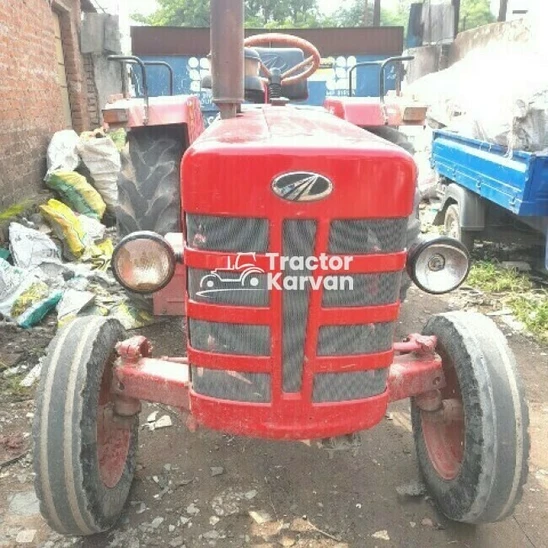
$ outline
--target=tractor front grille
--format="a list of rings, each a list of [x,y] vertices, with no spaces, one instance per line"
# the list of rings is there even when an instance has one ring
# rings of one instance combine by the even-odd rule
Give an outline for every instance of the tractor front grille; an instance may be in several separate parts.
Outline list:
[[[284,391],[290,393],[299,392],[301,388],[309,307],[310,290],[308,286],[304,290],[283,291],[283,385]],[[308,257],[314,254],[316,227],[316,221],[289,220],[284,222],[283,231],[283,257]],[[291,272],[291,276],[296,274],[307,276],[311,274],[308,270],[301,272]]]
[[[402,217],[397,219],[365,220],[334,220],[331,225],[328,254],[358,254],[391,253],[402,251],[406,246],[406,233],[407,219]]]
[[[255,218],[223,217],[195,215],[186,215],[187,241],[193,248],[211,251],[245,253],[255,252],[260,254],[266,252],[268,248],[268,220]]]
[[[281,333],[267,326],[233,324],[221,321],[209,322],[188,318],[190,343],[195,350],[216,354],[269,357],[273,347],[273,337],[281,337],[281,355],[283,391],[287,393],[301,392],[305,359],[305,348],[309,327],[311,289],[307,286],[303,289],[283,291]],[[287,257],[307,257],[323,253],[347,255],[380,254],[401,252],[405,249],[407,219],[337,220],[331,222],[328,250],[317,249],[317,220],[286,219],[282,226],[282,254]],[[268,219],[232,218],[186,215],[186,235],[189,246],[204,252],[269,253],[270,227]],[[324,358],[331,356],[358,356],[388,351],[392,348],[395,323],[378,323],[340,326],[332,325],[320,326],[317,338],[316,356]],[[271,375],[255,373],[236,373],[192,367],[193,388],[196,393],[220,399],[248,402],[270,402],[272,396]],[[223,291],[207,291],[204,281],[212,272],[188,268],[188,294],[193,301],[225,306],[228,315],[233,307],[267,308],[272,306],[272,296],[267,287],[267,275],[256,274],[258,282],[251,290],[242,291],[236,282],[238,273],[223,273]],[[322,307],[326,309],[391,305],[398,301],[402,272],[340,275],[352,278],[355,290],[323,291]],[[316,374],[313,383],[313,402],[318,403],[337,402],[369,398],[385,391],[388,368],[365,372]],[[309,276],[313,273],[291,271],[290,275]]]
[[[339,290],[324,291],[322,305],[325,308],[379,306],[393,303],[398,300],[402,274],[400,271],[395,273],[364,274],[343,275],[353,280],[353,291]],[[338,287],[343,286],[340,283]]]

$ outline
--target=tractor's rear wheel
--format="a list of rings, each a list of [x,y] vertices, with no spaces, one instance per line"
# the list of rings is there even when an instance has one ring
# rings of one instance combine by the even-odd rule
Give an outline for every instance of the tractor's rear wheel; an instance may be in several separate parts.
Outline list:
[[[415,155],[415,148],[406,135],[394,128],[386,126],[380,126],[378,127],[369,127],[365,129],[370,132],[400,147],[412,155]],[[415,194],[414,209],[412,215],[408,218],[407,233],[407,249],[410,249],[413,244],[418,240],[420,233],[420,220],[419,216],[420,192],[416,185]],[[402,302],[406,299],[407,293],[413,282],[405,271],[403,275],[400,293],[400,301]]]
[[[50,345],[42,370],[33,429],[35,486],[42,514],[52,528],[62,534],[85,536],[105,531],[114,525],[122,510],[130,490],[136,464],[138,425],[137,417],[120,419],[115,414],[111,388],[116,344],[125,338],[125,331],[117,320],[100,318],[83,318],[75,320],[59,333]]]
[[[118,180],[119,202],[116,212],[119,236],[122,237],[139,230],[153,231],[163,235],[169,232],[179,232],[181,211],[180,198],[180,167],[185,141],[183,129],[179,126],[151,126],[133,129],[128,132],[128,139],[122,154],[122,169]]]
[[[491,319],[480,314],[459,312],[433,316],[425,326],[424,335],[437,336],[437,351],[442,359],[446,386],[440,391],[442,406],[437,411],[423,405],[420,409],[420,399],[412,399],[412,422],[419,467],[430,494],[443,513],[452,520],[474,524],[496,522],[510,516],[521,498],[524,484],[527,478],[530,442],[528,432],[529,419],[527,406],[522,386],[516,370],[515,360],[504,336]]]

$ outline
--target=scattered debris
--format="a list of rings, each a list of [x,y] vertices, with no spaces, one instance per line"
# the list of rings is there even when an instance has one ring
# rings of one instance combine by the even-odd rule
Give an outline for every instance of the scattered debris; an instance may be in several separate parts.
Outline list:
[[[220,522],[220,518],[216,516],[211,516],[209,520],[210,525],[214,526],[218,524]]]
[[[15,515],[24,516],[39,514],[39,502],[35,494],[34,490],[30,491],[20,492],[13,495],[9,500],[9,511]]]
[[[434,527],[435,525],[433,521],[429,518],[425,518],[421,521],[421,525],[425,527]]]
[[[164,415],[154,423],[154,428],[156,429],[160,429],[170,427],[173,425],[171,417],[168,415]]]
[[[296,543],[296,542],[297,541],[292,538],[283,536],[281,540],[277,541],[281,546],[285,548],[289,548],[293,547]]]
[[[235,491],[231,488],[229,488],[220,495],[216,496],[211,503],[213,509],[216,515],[220,517],[229,516],[237,514],[240,510],[240,506],[243,496],[241,493]]]
[[[193,503],[191,503],[186,509],[186,513],[192,516],[194,516],[200,513],[200,509]]]
[[[184,542],[183,538],[182,536],[178,536],[169,542],[169,546],[170,546],[174,548],[182,547]]]
[[[160,517],[156,517],[151,523],[150,525],[153,529],[157,529],[164,521],[164,518]]]
[[[253,490],[246,492],[245,495],[244,495],[247,500],[251,500],[255,498],[256,497],[258,493],[257,490]]]
[[[399,486],[396,489],[397,493],[402,497],[411,497],[409,498],[420,497],[426,495],[427,491],[426,487],[424,483],[419,481],[412,481],[411,483]]]
[[[267,512],[261,511],[252,511],[254,510],[248,512],[250,516],[257,524],[262,525],[271,521],[272,521],[272,517]]]
[[[39,379],[42,367],[42,360],[40,360],[38,364],[31,369],[24,378],[20,381],[20,386],[27,388],[32,387],[38,379]]]
[[[381,540],[390,541],[390,537],[387,530],[380,530],[382,531],[378,531],[371,535],[372,537],[373,538]]]
[[[16,537],[16,542],[20,544],[28,544],[33,543],[37,530],[23,530],[18,533]]]
[[[213,477],[219,476],[225,473],[223,472],[225,471],[223,467],[211,467],[210,469],[212,478]]]

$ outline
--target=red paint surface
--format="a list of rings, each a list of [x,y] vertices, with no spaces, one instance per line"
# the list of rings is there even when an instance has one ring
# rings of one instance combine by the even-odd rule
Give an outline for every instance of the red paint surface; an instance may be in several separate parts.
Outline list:
[[[173,96],[154,97],[149,100],[148,119],[147,126],[181,125],[185,123],[188,127],[189,140],[191,144],[204,132],[204,124],[199,99],[194,96],[177,95]],[[145,99],[132,99],[130,100],[120,100],[106,106],[105,111],[112,109],[117,110],[126,110],[128,117],[127,128],[144,127],[145,113]]]
[[[317,223],[315,255],[327,253],[330,223],[338,219],[379,219],[408,217],[412,212],[415,184],[415,164],[406,153],[372,136],[359,128],[325,112],[266,106],[251,109],[234,119],[218,122],[208,129],[185,154],[182,166],[182,190],[183,218],[188,214],[266,218],[269,223],[269,252],[282,254],[282,227],[285,219],[314,219]],[[266,358],[222,355],[198,351],[188,346],[189,363],[206,368],[245,372],[268,372],[271,376],[272,401],[268,404],[252,404],[222,401],[190,393],[192,414],[204,425],[232,433],[264,437],[294,439],[334,436],[369,428],[382,419],[389,397],[389,392],[370,399],[332,404],[312,404],[313,376],[318,372],[356,372],[389,367],[393,360],[393,351],[363,356],[317,357],[316,351],[319,328],[324,325],[345,325],[395,321],[399,314],[399,304],[377,307],[322,309],[322,290],[312,292],[306,337],[302,389],[298,394],[285,394],[282,388],[282,291],[272,290],[269,308],[200,304],[186,299],[187,317],[196,319],[271,326],[271,355]],[[334,192],[322,201],[303,203],[286,201],[275,195],[271,188],[272,179],[290,171],[311,171],[328,177],[334,184]],[[406,258],[405,253],[356,256],[349,270],[339,274],[391,272],[403,270]],[[209,270],[223,267],[236,255],[194,249],[186,241],[184,265]],[[269,271],[268,258],[259,255],[257,265]],[[317,270],[315,276],[328,274]]]
[[[384,107],[383,107],[378,97],[332,97],[325,100],[324,106],[328,112],[357,126],[364,127],[371,127],[387,125],[397,127],[401,125],[403,121],[403,114],[400,106],[396,104],[391,104],[388,100]]]

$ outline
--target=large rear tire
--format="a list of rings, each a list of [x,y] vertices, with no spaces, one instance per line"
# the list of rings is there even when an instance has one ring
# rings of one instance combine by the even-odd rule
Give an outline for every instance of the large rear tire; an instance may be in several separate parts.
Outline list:
[[[123,237],[138,230],[148,230],[164,235],[169,232],[179,232],[181,211],[180,194],[180,166],[184,148],[185,139],[183,128],[179,126],[151,126],[133,129],[128,132],[128,140],[121,155],[122,167],[118,182],[119,194],[119,204],[116,211],[119,237]]]
[[[136,465],[138,418],[120,420],[114,414],[111,392],[112,368],[116,355],[115,344],[125,338],[125,332],[118,320],[101,318],[82,318],[74,321],[59,333],[51,343],[42,369],[33,428],[35,485],[42,515],[52,528],[62,534],[85,536],[105,531],[112,527],[118,519],[129,493]]]
[[[473,524],[497,522],[511,515],[521,497],[527,477],[530,442],[528,433],[529,417],[522,385],[517,373],[515,359],[504,336],[491,319],[479,314],[460,311],[431,317],[424,330],[424,334],[437,336],[437,351],[441,356],[447,386],[440,391],[445,408],[450,410],[449,415],[419,409],[416,400],[412,399],[412,423],[420,471],[431,495],[439,508],[451,520]]]
[[[368,127],[367,130],[381,138],[386,140],[400,147],[412,155],[415,155],[415,148],[406,135],[394,128],[387,126],[381,126],[377,127]],[[417,242],[421,232],[420,227],[419,207],[421,199],[420,192],[417,185],[415,191],[414,209],[412,215],[408,218],[407,233],[407,249],[411,248],[413,244]],[[400,295],[400,301],[404,303],[408,291],[412,284],[412,281],[406,272],[403,273]]]

